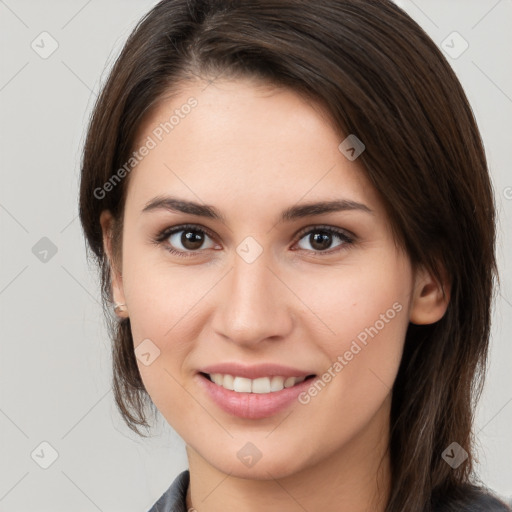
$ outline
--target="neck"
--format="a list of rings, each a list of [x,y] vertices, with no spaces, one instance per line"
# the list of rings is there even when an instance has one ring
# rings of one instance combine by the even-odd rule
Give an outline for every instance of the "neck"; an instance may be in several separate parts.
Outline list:
[[[267,480],[240,478],[231,474],[224,473],[209,463],[191,447],[187,445],[187,453],[189,461],[190,483],[187,494],[187,510],[196,510],[202,512],[238,512],[241,508],[248,512],[255,512],[263,510],[270,512],[296,512],[300,510],[321,510],[325,512],[384,512],[390,491],[390,464],[388,448],[389,440],[389,406],[387,402],[365,428],[340,448],[318,462],[305,467],[298,472],[281,478],[277,475]]]

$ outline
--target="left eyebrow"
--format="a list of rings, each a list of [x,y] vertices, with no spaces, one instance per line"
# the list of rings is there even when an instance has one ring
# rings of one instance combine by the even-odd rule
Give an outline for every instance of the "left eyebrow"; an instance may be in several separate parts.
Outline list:
[[[366,213],[373,214],[373,211],[365,204],[350,200],[344,199],[339,200],[325,201],[291,206],[282,212],[279,222],[291,221],[306,217],[315,216],[333,212],[344,211],[361,211]],[[142,210],[142,213],[157,210],[165,210],[185,213],[217,220],[225,223],[225,217],[214,207],[210,205],[202,204],[169,196],[157,196],[148,202]]]
[[[293,206],[283,211],[280,222],[286,221],[290,221],[310,216],[320,215],[333,212],[344,211],[351,211],[356,210],[372,214],[374,213],[369,207],[362,203],[350,200],[342,199],[340,200],[326,201],[314,203],[309,203]]]

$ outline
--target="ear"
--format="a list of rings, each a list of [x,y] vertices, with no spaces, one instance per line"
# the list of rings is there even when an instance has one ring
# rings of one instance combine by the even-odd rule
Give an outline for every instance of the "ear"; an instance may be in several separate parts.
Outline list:
[[[102,230],[104,250],[110,266],[110,270],[112,291],[112,296],[115,304],[121,304],[124,305],[114,310],[115,314],[121,318],[128,318],[126,302],[124,294],[121,270],[117,265],[114,256],[112,244],[113,228],[114,220],[109,210],[103,210],[100,215],[100,223]]]
[[[431,324],[440,320],[444,315],[447,309],[450,299],[451,285],[446,272],[442,267],[441,271],[442,281],[440,282],[436,279],[432,273],[421,267],[415,273],[415,279],[410,314],[410,322],[419,325]]]

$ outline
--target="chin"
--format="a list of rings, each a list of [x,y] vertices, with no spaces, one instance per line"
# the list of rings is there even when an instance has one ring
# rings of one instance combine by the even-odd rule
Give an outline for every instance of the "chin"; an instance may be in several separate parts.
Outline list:
[[[258,480],[266,480],[286,478],[305,469],[315,463],[307,460],[307,452],[303,450],[304,441],[298,438],[292,447],[291,443],[289,448],[274,446],[270,439],[258,441],[249,434],[245,438],[237,436],[229,441],[221,448],[219,444],[207,446],[203,451],[197,450],[206,461],[220,472],[236,478]],[[301,458],[296,457],[299,453]]]

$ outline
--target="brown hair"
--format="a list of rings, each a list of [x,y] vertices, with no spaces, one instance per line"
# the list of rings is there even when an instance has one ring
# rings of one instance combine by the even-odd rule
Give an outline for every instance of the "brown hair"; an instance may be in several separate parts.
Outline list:
[[[407,252],[413,265],[426,267],[439,278],[445,270],[451,283],[450,303],[444,318],[430,326],[409,325],[400,369],[393,389],[390,451],[393,483],[387,511],[428,511],[440,499],[457,493],[473,476],[474,455],[472,429],[474,405],[481,392],[487,355],[493,287],[496,274],[494,201],[481,138],[465,93],[447,61],[430,38],[409,16],[389,0],[257,0],[162,0],[140,21],[122,50],[95,105],[84,148],[80,193],[80,216],[85,235],[102,272],[102,289],[105,306],[111,307],[110,268],[104,251],[99,217],[102,210],[110,210],[117,221],[113,240],[115,253],[119,255],[127,178],[98,199],[98,191],[130,157],[138,127],[149,110],[188,79],[218,76],[260,78],[269,83],[287,87],[325,106],[339,132],[340,141],[353,132],[367,147],[359,159],[386,206],[397,241]],[[113,344],[113,387],[117,405],[127,425],[140,435],[137,425],[149,427],[143,407],[152,403],[145,390],[135,360],[129,319],[111,324]],[[468,452],[470,458],[454,470],[441,457],[442,452],[455,440]]]

